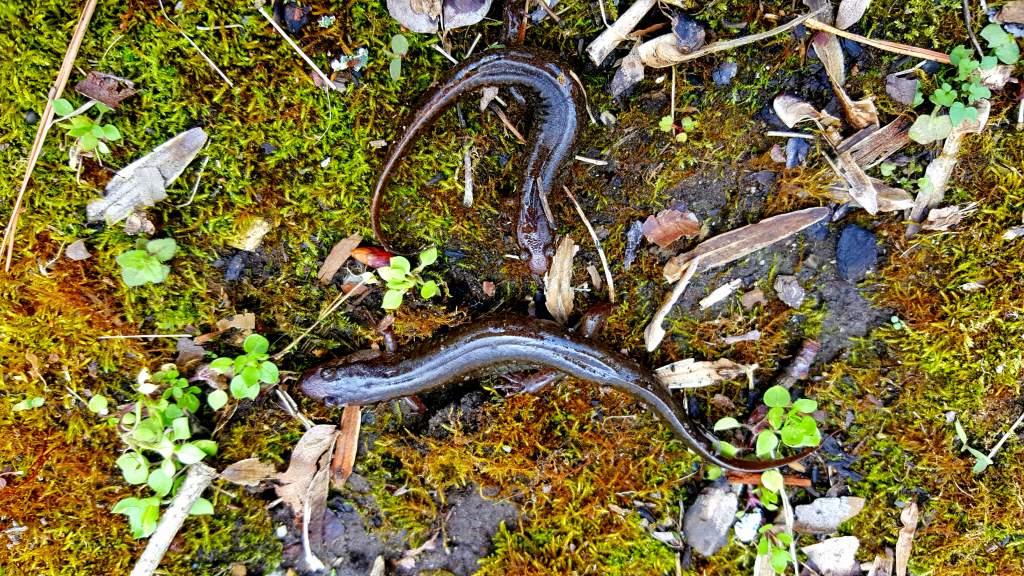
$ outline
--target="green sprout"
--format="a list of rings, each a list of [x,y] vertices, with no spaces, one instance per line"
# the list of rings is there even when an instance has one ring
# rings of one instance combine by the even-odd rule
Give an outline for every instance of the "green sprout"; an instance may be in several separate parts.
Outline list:
[[[54,112],[67,122],[60,125],[67,130],[69,136],[76,139],[76,146],[82,151],[92,153],[98,157],[103,154],[110,154],[110,148],[107,144],[121,139],[121,135],[117,127],[109,123],[105,124],[101,123],[103,114],[112,111],[110,107],[100,102],[95,102],[93,106],[99,112],[98,116],[94,119],[84,115],[85,110],[78,110],[67,100],[62,98],[53,101]]]
[[[140,239],[136,249],[122,253],[115,259],[121,268],[122,278],[127,286],[132,287],[143,285],[147,283],[161,283],[167,278],[170,272],[170,266],[163,263],[172,259],[177,250],[177,246],[174,240],[169,238],[150,240]]]
[[[390,52],[384,51],[392,56],[389,65],[389,72],[392,80],[397,81],[401,78],[402,59],[407,55],[409,48],[409,41],[403,34],[395,34],[390,41]]]
[[[279,380],[279,368],[268,358],[269,341],[259,334],[250,334],[243,343],[244,354],[232,358],[226,357],[218,357],[210,363],[210,368],[231,378],[229,389],[234,399],[255,399],[260,391],[261,383],[276,384]],[[223,390],[217,390],[207,397],[208,404],[215,410],[225,405],[229,399]]]
[[[790,448],[797,448],[818,446],[821,441],[821,435],[816,421],[810,414],[817,410],[817,402],[802,397],[792,402],[789,391],[782,386],[776,385],[768,389],[764,395],[764,403],[768,408],[767,415],[763,421],[753,426],[745,426],[733,417],[720,418],[714,425],[715,432],[746,427],[752,433],[756,432],[755,453],[758,458],[767,459],[777,457],[780,444]],[[720,448],[724,454],[731,456],[736,454],[737,448],[728,442],[720,441]]]
[[[416,268],[411,269],[411,264],[405,257],[397,256],[390,258],[389,266],[378,268],[377,273],[388,286],[383,298],[382,309],[391,310],[399,308],[403,302],[404,294],[416,286],[420,286],[420,296],[425,299],[429,299],[439,294],[440,290],[436,282],[432,280],[424,281],[420,274],[426,267],[434,263],[437,258],[437,249],[432,247],[420,253],[418,257],[419,263]]]

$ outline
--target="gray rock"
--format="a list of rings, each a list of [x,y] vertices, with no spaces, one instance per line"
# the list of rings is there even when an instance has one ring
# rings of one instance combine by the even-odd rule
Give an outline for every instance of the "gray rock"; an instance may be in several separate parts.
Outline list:
[[[730,62],[728,61],[720,63],[712,73],[712,78],[716,85],[721,86],[726,86],[730,84],[737,74],[738,66],[736,62]]]
[[[799,505],[795,507],[795,517],[794,530],[801,533],[820,534],[829,534],[835,532],[841,524],[859,513],[863,508],[865,502],[863,498],[855,497],[839,497],[837,498],[819,498],[807,505]]]
[[[837,246],[837,270],[841,278],[854,282],[863,280],[869,271],[875,268],[877,261],[877,247],[875,234],[859,226],[851,224],[844,228],[840,236]]]
[[[726,486],[723,481],[704,489],[693,504],[686,512],[684,520],[684,532],[688,544],[702,556],[709,557],[727,544],[729,531],[733,524],[738,507],[738,496]]]
[[[788,138],[785,150],[786,160],[786,168],[794,168],[803,164],[807,157],[810,147],[806,139],[799,138]]]
[[[72,260],[78,261],[88,259],[91,255],[86,248],[84,240],[80,239],[70,243],[65,251],[65,256]]]
[[[887,94],[895,101],[909,107],[913,105],[915,95],[917,92],[919,81],[913,77],[905,77],[891,74],[886,77],[886,84],[885,89]]]
[[[780,300],[790,307],[796,309],[800,308],[805,298],[806,293],[795,276],[789,275],[777,277],[774,284],[774,289]]]
[[[822,576],[860,576],[861,572],[860,565],[856,558],[856,554],[859,548],[859,539],[853,536],[842,537],[829,539],[817,544],[806,546],[800,549],[807,555],[807,564]]]
[[[756,509],[743,515],[736,523],[733,529],[735,537],[738,541],[745,543],[753,542],[758,536],[758,531],[761,525],[762,519],[762,514],[760,509]]]

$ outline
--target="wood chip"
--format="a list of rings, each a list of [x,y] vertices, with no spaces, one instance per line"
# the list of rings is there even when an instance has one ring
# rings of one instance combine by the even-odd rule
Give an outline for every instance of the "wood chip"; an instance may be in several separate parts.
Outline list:
[[[835,35],[824,32],[816,32],[812,38],[812,45],[817,56],[821,62],[827,75],[834,86],[842,87],[845,82],[845,61],[842,49],[839,40]]]
[[[546,306],[551,315],[560,323],[566,323],[573,310],[574,298],[575,293],[571,284],[573,260],[578,248],[570,237],[565,236],[557,248],[549,270],[545,275],[544,279]]]
[[[152,206],[167,197],[166,188],[177,179],[206,143],[208,138],[202,128],[196,127],[175,136],[157,147],[153,151],[118,171],[106,186],[104,198],[90,201],[87,207],[87,217],[89,221],[105,220],[109,224],[119,222],[137,209]]]
[[[916,531],[919,515],[919,511],[916,502],[911,502],[901,513],[900,520],[903,525],[899,532],[897,543],[895,549],[895,554],[896,572],[897,576],[906,576],[913,541]]]
[[[883,213],[902,211],[909,209],[914,206],[914,197],[904,189],[893,187],[878,179],[870,178],[877,194],[876,199],[878,206],[878,212]],[[835,184],[829,188],[831,197],[838,202],[849,202],[853,200],[848,188],[842,184]]]
[[[247,312],[230,316],[217,321],[216,326],[219,331],[226,331],[230,329],[234,329],[248,333],[255,329],[256,323],[255,313]]]
[[[860,20],[870,4],[870,0],[841,0],[837,10],[834,25],[837,28],[845,30]]]
[[[253,252],[260,246],[262,240],[271,229],[271,224],[263,218],[258,217],[249,220],[245,229],[233,239],[228,242],[229,246],[248,252]]]
[[[681,237],[694,237],[700,233],[701,225],[695,214],[689,211],[682,211],[674,209],[661,210],[657,215],[650,215],[642,225],[642,231],[647,240],[662,248],[666,248]]]
[[[977,211],[977,203],[970,203],[962,206],[956,205],[944,208],[931,210],[922,225],[922,229],[930,231],[946,231],[960,223],[961,220]]]
[[[644,333],[646,351],[650,352],[656,349],[666,334],[662,326],[665,319],[685,290],[701,262],[701,258],[699,254],[680,265],[679,273],[680,277],[673,288],[672,292],[666,297],[650,322],[646,327]]]
[[[650,10],[656,4],[656,0],[635,0],[620,16],[616,21],[589,44],[586,51],[591,60],[595,65],[600,66],[608,56],[622,41],[626,40],[638,23]]]
[[[331,469],[330,465],[338,433],[334,425],[318,425],[308,429],[293,450],[288,469],[276,476],[280,484],[276,489],[277,494],[301,520],[304,557],[308,569],[313,570],[323,569],[324,565],[318,558],[318,552],[322,545],[324,521]]]
[[[707,309],[723,301],[736,291],[742,283],[742,279],[735,279],[717,288],[698,302],[701,309]]]
[[[325,285],[330,283],[337,272],[351,256],[353,250],[359,245],[362,240],[361,234],[356,233],[336,243],[324,261],[318,272],[318,278],[321,284]]]
[[[787,94],[782,94],[773,99],[773,108],[779,118],[787,127],[792,128],[798,124],[805,121],[818,119],[819,113],[817,109],[809,103],[795,96]]]
[[[273,465],[261,462],[258,458],[250,458],[238,461],[230,465],[221,472],[220,477],[225,480],[238,485],[251,487],[256,486],[276,475],[276,471]]]
[[[837,173],[846,183],[850,197],[869,213],[875,215],[878,211],[878,194],[872,181],[863,170],[853,159],[849,152],[844,152],[839,154],[834,163]]]
[[[340,433],[337,441],[331,466],[332,474],[332,483],[335,489],[341,489],[352,473],[357,452],[361,423],[361,411],[359,405],[346,405],[342,412]]]
[[[869,135],[846,147],[841,143],[837,149],[841,152],[849,152],[855,163],[863,169],[868,170],[891,156],[910,143],[909,130],[912,124],[909,118],[901,116],[879,129],[872,131]]]
[[[766,304],[767,301],[762,290],[760,289],[753,289],[743,294],[740,298],[740,303],[745,309],[749,309],[758,304]]]
[[[129,80],[110,74],[94,71],[89,72],[84,79],[76,84],[75,90],[81,94],[91,99],[96,100],[112,108],[117,108],[122,101],[136,93],[133,82]]]
[[[1011,23],[1020,25],[1024,23],[1024,0],[1014,0],[1002,6],[995,20],[1001,23]]]
[[[730,345],[734,345],[738,343],[752,341],[758,341],[761,337],[761,331],[754,329],[742,334],[731,336],[721,338],[723,344]]]
[[[672,363],[657,369],[655,373],[661,383],[670,388],[697,388],[709,386],[718,382],[730,380],[756,369],[757,365],[742,365],[725,358],[712,361],[696,361],[691,358]]]
[[[703,271],[723,266],[788,237],[827,218],[830,214],[830,209],[823,207],[814,207],[774,216],[753,224],[710,238],[691,250],[671,258],[664,268],[664,277],[670,282],[676,282],[681,276],[687,263],[699,256],[701,260],[697,272]]]

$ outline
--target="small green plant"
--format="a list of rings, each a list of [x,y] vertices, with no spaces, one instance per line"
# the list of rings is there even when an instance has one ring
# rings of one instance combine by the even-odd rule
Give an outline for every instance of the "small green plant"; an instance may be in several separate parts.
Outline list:
[[[146,369],[141,371],[137,379],[135,400],[120,417],[111,417],[108,421],[119,427],[122,440],[130,449],[115,461],[125,480],[132,485],[147,485],[154,495],[142,498],[132,497],[122,499],[112,508],[112,512],[127,515],[134,538],[146,538],[155,531],[160,515],[160,507],[172,498],[183,480],[182,470],[189,466],[217,453],[217,443],[208,439],[193,439],[192,423],[200,407],[202,390],[181,376],[174,364],[167,364],[151,376]],[[93,395],[88,404],[89,409],[101,415],[107,412],[109,402],[103,395]],[[208,500],[200,498],[190,510],[191,515],[213,514],[213,506]]]
[[[210,368],[231,378],[229,389],[232,397],[236,399],[254,399],[259,395],[261,383],[276,384],[279,380],[279,368],[268,358],[269,343],[266,338],[258,334],[252,334],[243,341],[244,354],[232,358],[226,357],[218,357],[210,363]],[[207,401],[214,411],[225,405],[228,400],[227,394],[221,389],[208,394]]]
[[[979,474],[983,472],[992,464],[992,460],[986,454],[975,448],[971,447],[968,443],[966,432],[958,419],[954,422],[956,434],[962,444],[961,451],[967,450],[975,459],[975,464],[972,468],[973,474]]]
[[[36,396],[34,397],[28,397],[18,402],[12,406],[12,410],[16,412],[35,409],[40,407],[46,402],[43,396]]]
[[[390,41],[390,52],[387,53],[392,57],[389,64],[389,72],[392,80],[397,81],[401,78],[402,60],[408,52],[409,48],[409,43],[407,38],[401,34],[395,34]]]
[[[392,257],[389,261],[389,266],[378,268],[377,273],[387,286],[382,303],[382,309],[393,310],[400,307],[404,296],[408,291],[416,286],[420,286],[420,296],[425,299],[429,299],[439,294],[440,290],[435,281],[431,280],[424,281],[420,274],[426,267],[434,263],[437,258],[437,249],[432,247],[420,253],[418,257],[419,263],[417,267],[412,270],[409,260],[401,256]]]
[[[992,23],[983,28],[980,34],[987,42],[991,52],[979,61],[974,59],[971,50],[964,46],[958,46],[950,52],[950,63],[957,68],[955,76],[943,80],[927,99],[935,106],[932,113],[919,116],[909,131],[910,138],[919,143],[926,144],[946,138],[953,128],[965,121],[977,121],[980,113],[974,103],[991,96],[991,90],[981,83],[981,72],[993,69],[1001,62],[1008,65],[1015,65],[1020,57],[1019,49],[1013,37],[1002,29],[998,24]],[[919,92],[915,95],[914,106],[924,102],[923,95]],[[939,114],[945,107],[947,114]]]
[[[773,525],[768,524],[759,529],[760,535],[757,546],[757,555],[769,557],[772,569],[777,573],[781,573],[785,571],[788,564],[794,561],[789,549],[793,541],[793,535],[786,531],[780,531]],[[759,499],[762,505],[769,510],[776,510],[778,500],[784,489],[784,478],[778,470],[774,469],[763,472],[760,479],[761,485],[758,489]]]
[[[719,431],[741,428],[745,428],[752,433],[756,433],[755,452],[757,457],[764,459],[777,457],[780,444],[790,448],[797,448],[817,446],[821,441],[821,435],[816,421],[810,414],[817,410],[817,402],[802,397],[792,402],[788,389],[777,385],[768,389],[764,395],[764,404],[768,407],[766,418],[752,426],[743,426],[736,418],[728,417],[722,418],[715,423],[714,430]],[[727,455],[734,455],[737,451],[736,447],[724,441],[720,441],[721,451]]]
[[[678,125],[675,124],[671,115],[668,115],[661,118],[659,122],[659,129],[664,132],[675,133],[675,138],[677,142],[682,143],[686,142],[688,138],[688,133],[692,131],[696,126],[697,122],[689,116],[684,116]]]
[[[129,288],[149,283],[159,283],[164,281],[170,273],[170,266],[163,264],[172,258],[176,252],[177,246],[174,240],[169,238],[151,240],[139,239],[136,249],[125,252],[117,257],[116,262],[121,266],[122,279]]]
[[[121,139],[121,135],[117,127],[110,123],[102,124],[102,116],[113,109],[100,102],[95,102],[94,107],[99,113],[97,117],[93,119],[81,113],[76,114],[75,107],[67,100],[62,98],[54,101],[53,106],[55,113],[68,121],[60,125],[67,130],[69,136],[76,139],[76,146],[82,151],[91,153],[97,156],[111,153],[108,144]]]

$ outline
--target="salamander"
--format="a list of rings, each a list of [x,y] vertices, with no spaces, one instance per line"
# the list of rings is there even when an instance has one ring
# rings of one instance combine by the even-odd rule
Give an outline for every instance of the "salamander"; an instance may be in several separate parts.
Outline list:
[[[405,157],[416,138],[434,122],[439,115],[465,94],[486,87],[522,87],[527,93],[527,106],[539,116],[530,139],[528,156],[523,164],[523,174],[519,188],[521,199],[516,231],[517,239],[531,272],[541,275],[547,270],[552,252],[554,232],[545,212],[547,197],[556,184],[560,166],[571,154],[581,123],[580,108],[581,90],[571,77],[567,68],[551,55],[539,50],[516,47],[485,52],[459,65],[435,88],[425,95],[409,121],[406,130],[391,148],[375,186],[371,206],[371,223],[377,242],[392,250],[383,232],[380,220],[384,190],[399,162]]]
[[[332,361],[310,370],[303,377],[299,386],[306,395],[332,405],[373,403],[426,392],[485,370],[501,366],[550,368],[566,373],[581,380],[618,389],[639,399],[670,428],[677,438],[707,461],[727,469],[750,472],[758,472],[791,463],[810,454],[813,449],[783,459],[754,461],[725,456],[717,452],[719,442],[707,428],[688,417],[685,411],[652,372],[631,359],[583,337],[571,334],[553,322],[510,316],[503,316],[467,325],[441,340],[411,352],[356,362]]]

